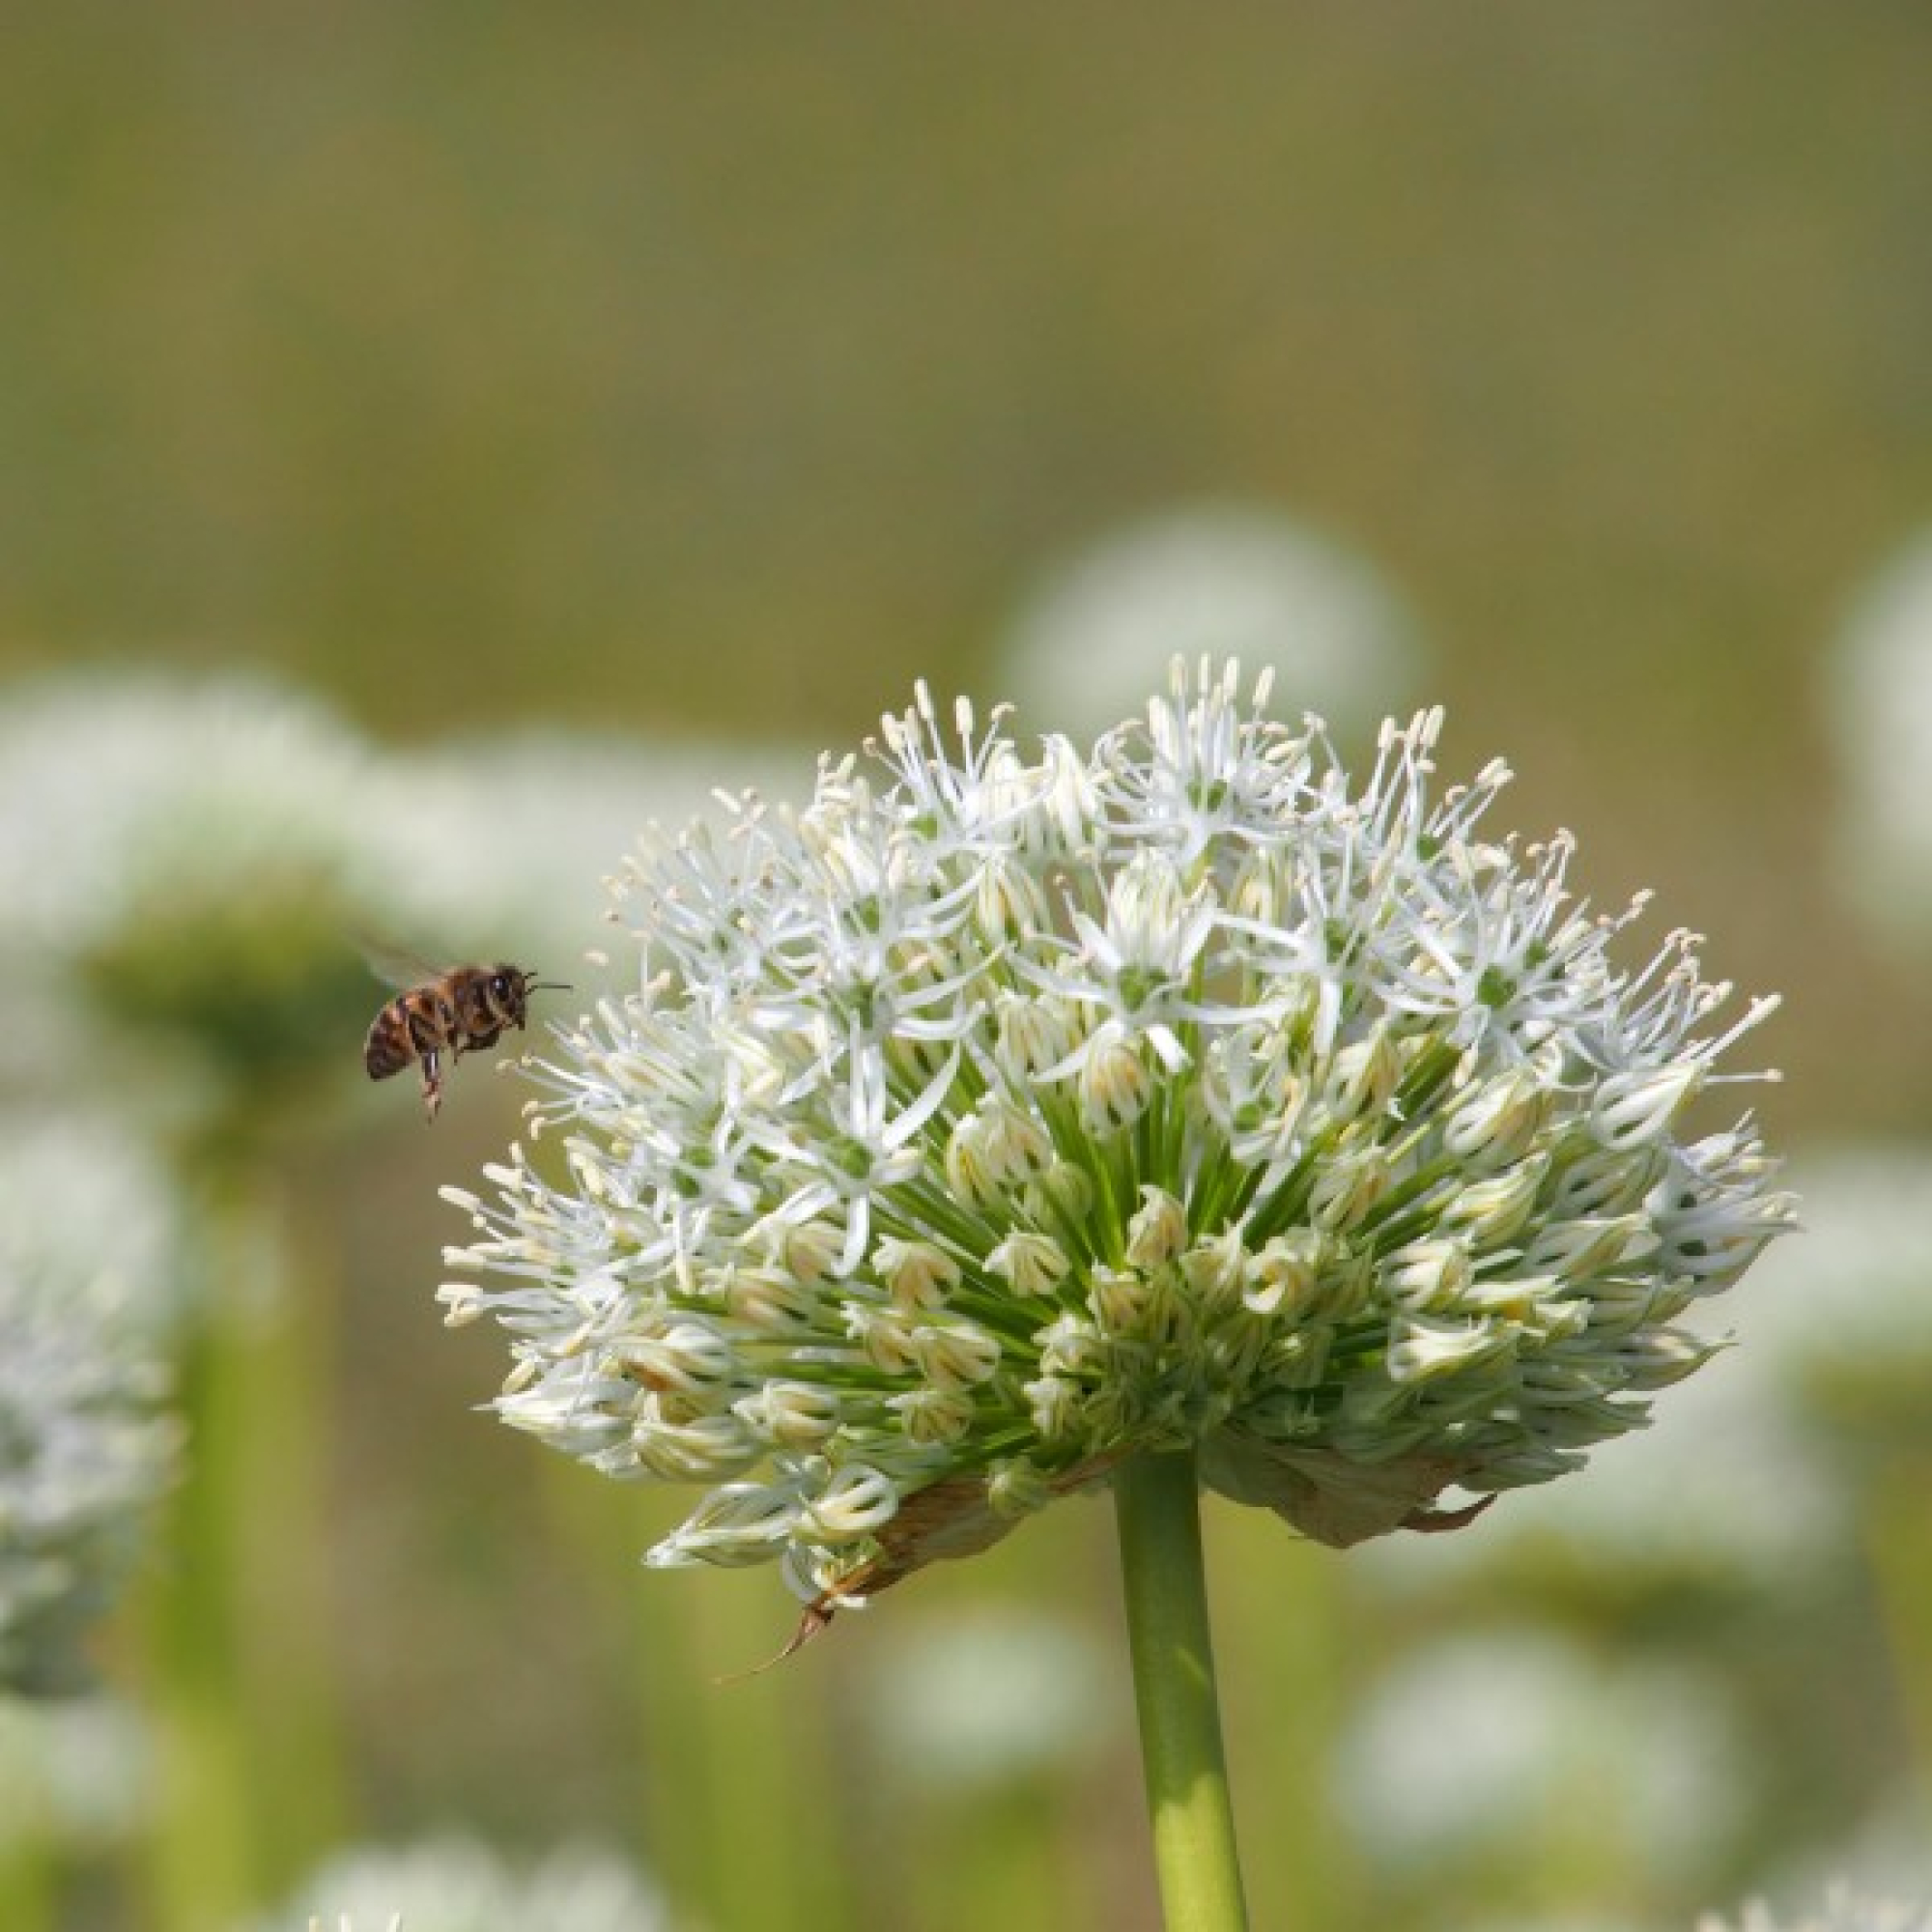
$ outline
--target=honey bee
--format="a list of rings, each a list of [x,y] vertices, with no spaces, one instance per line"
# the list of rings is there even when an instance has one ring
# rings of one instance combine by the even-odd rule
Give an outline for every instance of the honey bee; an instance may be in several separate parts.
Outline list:
[[[363,1062],[371,1080],[384,1079],[419,1061],[426,1119],[433,1122],[440,1106],[445,1056],[452,1065],[462,1054],[494,1046],[506,1027],[525,1028],[528,994],[546,987],[568,989],[565,982],[543,982],[536,971],[507,964],[458,966],[440,971],[372,953],[371,962],[382,977],[404,988],[377,1013],[366,1037]]]

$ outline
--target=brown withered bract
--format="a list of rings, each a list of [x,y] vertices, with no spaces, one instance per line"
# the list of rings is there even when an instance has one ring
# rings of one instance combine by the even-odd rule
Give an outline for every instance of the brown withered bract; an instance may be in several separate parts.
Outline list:
[[[381,1009],[369,1030],[364,1046],[364,1065],[371,1079],[384,1079],[418,1062],[427,1120],[433,1121],[440,1105],[445,1057],[451,1065],[465,1053],[493,1046],[507,1027],[526,1027],[529,993],[546,985],[564,990],[564,982],[541,982],[534,970],[504,962],[492,965],[461,966],[425,974]]]

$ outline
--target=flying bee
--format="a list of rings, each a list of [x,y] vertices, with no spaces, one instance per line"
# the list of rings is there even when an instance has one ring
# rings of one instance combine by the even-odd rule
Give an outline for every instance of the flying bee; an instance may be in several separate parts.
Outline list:
[[[445,1056],[451,1065],[466,1053],[492,1047],[508,1026],[526,1027],[528,994],[545,987],[568,989],[565,983],[540,981],[536,969],[524,969],[509,963],[454,967],[440,971],[383,956],[371,956],[380,976],[404,988],[378,1012],[365,1039],[364,1065],[371,1079],[384,1079],[418,1061],[427,1120],[433,1121],[440,1106]]]

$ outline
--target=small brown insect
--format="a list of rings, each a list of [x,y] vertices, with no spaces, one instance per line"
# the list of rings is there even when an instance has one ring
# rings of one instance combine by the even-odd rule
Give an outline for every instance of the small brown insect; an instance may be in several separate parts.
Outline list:
[[[565,989],[564,982],[541,982],[534,970],[504,963],[486,966],[461,966],[440,971],[411,966],[399,974],[389,961],[377,962],[380,974],[405,988],[379,1011],[365,1038],[364,1065],[371,1079],[384,1079],[418,1061],[427,1120],[433,1121],[440,1105],[445,1054],[451,1065],[465,1053],[494,1046],[507,1026],[526,1027],[527,994],[544,986]]]

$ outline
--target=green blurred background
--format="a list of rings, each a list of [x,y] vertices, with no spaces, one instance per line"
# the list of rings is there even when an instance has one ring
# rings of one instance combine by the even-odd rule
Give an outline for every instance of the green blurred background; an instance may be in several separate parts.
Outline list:
[[[1027,593],[1084,544],[1174,504],[1221,499],[1279,506],[1373,558],[1416,616],[1459,770],[1501,750],[1521,773],[1511,822],[1580,834],[1583,884],[1603,902],[1656,886],[1662,919],[1710,931],[1717,969],[1790,997],[1763,1050],[1791,1075],[1762,1109],[1778,1145],[1926,1131],[1932,1030],[1922,963],[1882,951],[1845,914],[1831,875],[1832,772],[1818,712],[1823,655],[1852,597],[1932,512],[1932,10],[1901,0],[1761,5],[1018,7],[119,6],[89,0],[10,17],[0,79],[0,666],[10,679],[87,664],[271,668],[395,747],[509,724],[809,747],[852,744],[914,679],[996,696],[995,652]],[[325,1259],[305,1306],[327,1425],[321,1520],[262,1520],[253,1603],[318,1630],[314,1772],[267,1797],[247,1884],[264,1907],[332,1841],[460,1823],[517,1847],[591,1833],[630,1845],[710,1925],[1147,1925],[1151,1908],[1101,1511],[1066,1510],[968,1573],[938,1574],[753,1685],[709,1686],[775,1647],[787,1612],[772,1578],[637,1574],[652,1513],[470,1413],[501,1374],[492,1337],[442,1337],[430,1297],[453,1217],[435,1201],[513,1131],[516,1094],[474,1075],[431,1137],[404,1093],[277,1172],[298,1251]],[[1549,1849],[1548,1873],[1410,1895],[1329,1830],[1324,1750],[1375,1666],[1410,1639],[1400,1608],[1355,1601],[1345,1560],[1216,1518],[1240,1795],[1260,1925],[1449,1925],[1725,1902],[1571,1882],[1577,1847]],[[1090,1759],[965,1799],[908,1794],[863,1735],[890,1624],[941,1641],[963,1604],[1046,1594],[1086,1619],[1119,1710]],[[1804,1824],[1823,1837],[1908,1760],[1897,1691],[1883,1681],[1833,1703]],[[77,1926],[159,1924],[139,1883],[78,1871],[64,1908]],[[1871,1604],[1849,1582],[1833,1640],[1880,1677]],[[1747,1890],[1780,1830],[1776,1813],[1706,1885]],[[1785,1690],[1812,1654],[1785,1628],[1759,1663]]]

